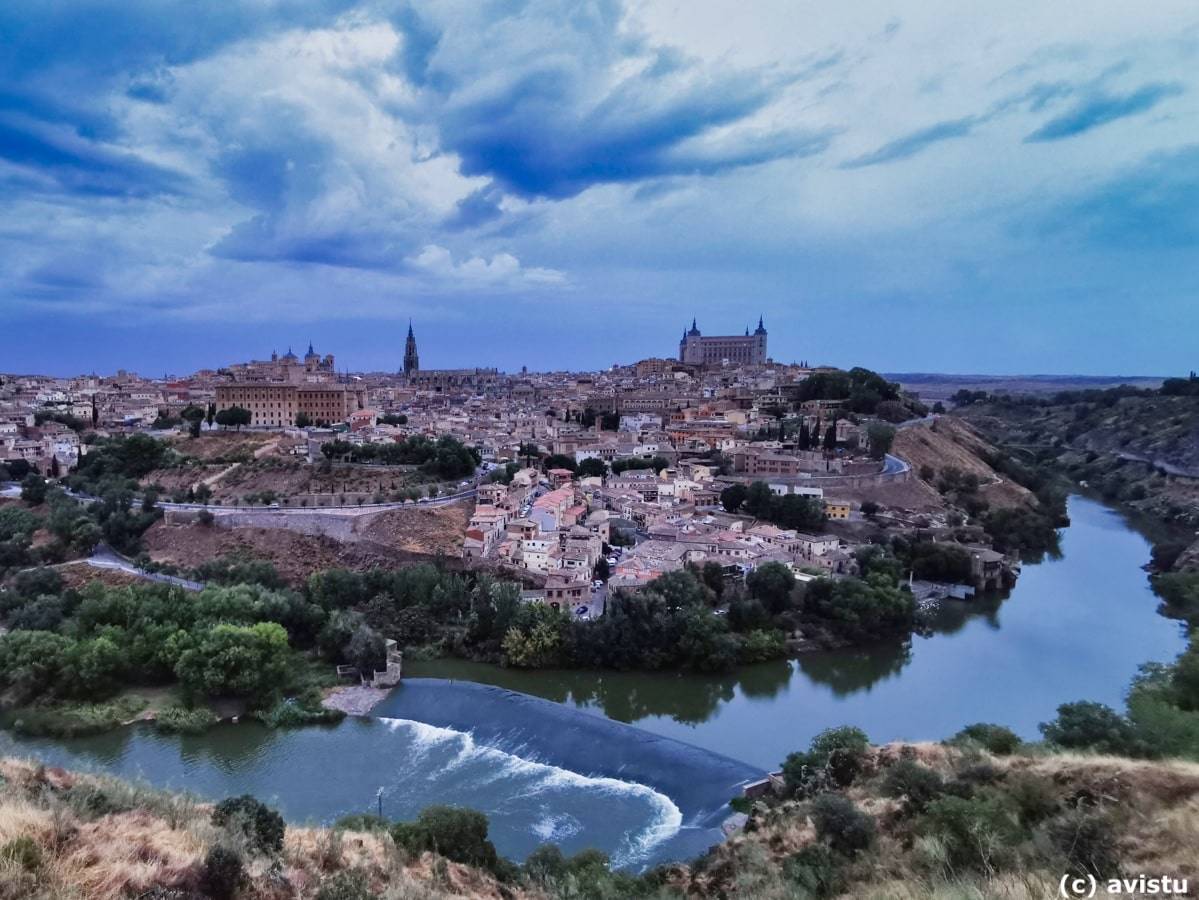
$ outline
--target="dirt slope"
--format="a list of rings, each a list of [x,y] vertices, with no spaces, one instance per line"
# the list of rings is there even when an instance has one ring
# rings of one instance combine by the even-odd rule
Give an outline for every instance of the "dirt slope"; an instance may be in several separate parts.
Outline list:
[[[929,424],[899,429],[891,452],[913,465],[917,478],[926,465],[938,474],[947,468],[952,467],[977,476],[981,484],[980,493],[993,506],[1015,506],[1036,502],[1028,490],[999,475],[985,460],[995,450],[970,424],[959,419],[941,416]]]

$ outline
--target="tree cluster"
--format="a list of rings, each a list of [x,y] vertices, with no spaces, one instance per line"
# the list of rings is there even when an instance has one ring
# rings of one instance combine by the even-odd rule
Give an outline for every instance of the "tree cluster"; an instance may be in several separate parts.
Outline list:
[[[820,529],[825,519],[822,502],[817,498],[793,494],[775,495],[766,482],[756,481],[748,486],[741,484],[733,484],[723,490],[720,496],[722,506],[730,513],[740,512],[769,522],[782,528],[808,532]]]
[[[336,439],[321,446],[321,452],[328,459],[348,459],[355,462],[391,465],[415,465],[427,474],[446,480],[462,478],[473,474],[480,459],[477,449],[467,447],[454,436],[444,435],[434,441],[423,435],[412,435],[398,442],[354,444]]]

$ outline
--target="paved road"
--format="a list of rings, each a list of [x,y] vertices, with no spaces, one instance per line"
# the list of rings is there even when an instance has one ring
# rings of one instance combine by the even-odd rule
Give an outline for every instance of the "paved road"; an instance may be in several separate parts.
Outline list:
[[[896,475],[910,470],[911,466],[904,460],[890,454],[885,455],[884,466],[882,474]]]
[[[95,549],[92,556],[79,562],[95,568],[119,571],[142,579],[170,584],[194,591],[200,591],[206,586],[202,583],[167,574],[147,571],[139,568],[105,544],[101,543]]]
[[[206,509],[216,514],[233,511],[276,512],[291,514],[316,514],[333,512],[372,513],[394,509],[409,508],[427,508],[448,505],[476,495],[478,489],[472,488],[454,494],[418,502],[406,501],[375,504],[300,507],[292,506],[244,506],[214,505],[199,503],[176,503],[160,500],[156,506],[163,509],[202,510]]]

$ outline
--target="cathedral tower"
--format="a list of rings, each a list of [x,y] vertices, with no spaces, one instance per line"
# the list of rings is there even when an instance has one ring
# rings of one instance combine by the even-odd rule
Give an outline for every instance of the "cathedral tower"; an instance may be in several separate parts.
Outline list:
[[[419,359],[416,342],[410,320],[407,336],[403,364],[403,370],[404,374],[410,376],[419,371]]]

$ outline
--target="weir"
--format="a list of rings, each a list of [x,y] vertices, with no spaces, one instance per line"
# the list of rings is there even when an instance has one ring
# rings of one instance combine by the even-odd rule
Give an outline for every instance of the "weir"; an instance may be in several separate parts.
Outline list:
[[[685,859],[722,840],[721,824],[732,814],[728,801],[741,794],[744,787],[767,776],[765,770],[707,750],[551,701],[489,685],[428,678],[408,678],[371,712],[380,718],[407,720],[469,734],[475,744],[495,748],[531,761],[593,778],[598,777],[644,786],[669,798],[682,814],[681,829],[660,848],[659,858]]]

